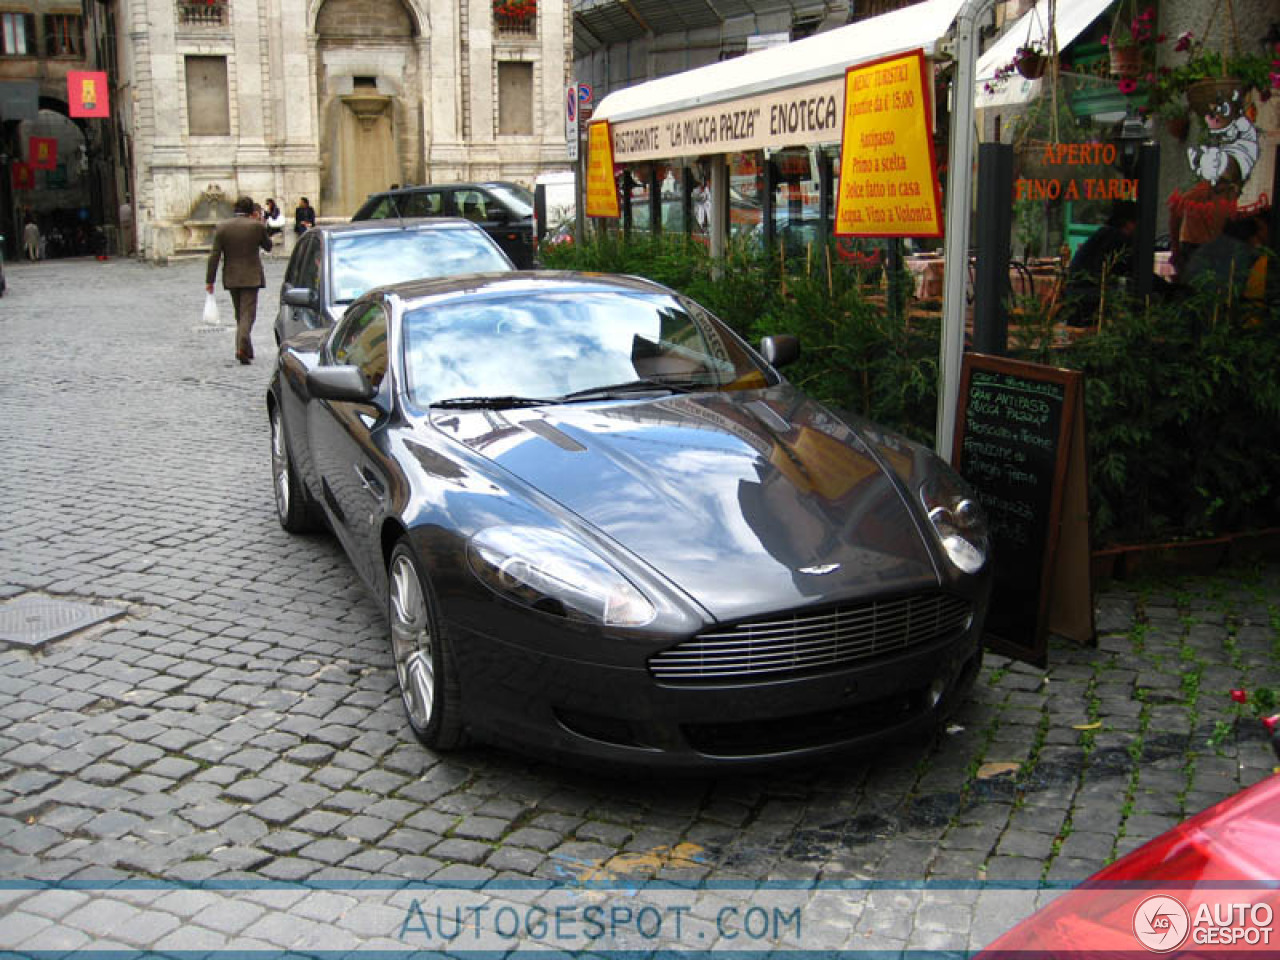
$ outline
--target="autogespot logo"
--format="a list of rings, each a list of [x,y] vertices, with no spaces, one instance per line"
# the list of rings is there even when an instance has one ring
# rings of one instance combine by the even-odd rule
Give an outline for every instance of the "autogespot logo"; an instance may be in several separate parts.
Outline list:
[[[1164,953],[1174,950],[1185,941],[1190,927],[1190,918],[1185,906],[1178,900],[1168,895],[1157,895],[1145,899],[1136,909],[1133,920],[1133,932],[1141,944],[1151,952]]]

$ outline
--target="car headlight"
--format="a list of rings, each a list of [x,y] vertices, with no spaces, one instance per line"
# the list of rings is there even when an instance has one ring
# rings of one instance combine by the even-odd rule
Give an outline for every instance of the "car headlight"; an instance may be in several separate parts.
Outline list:
[[[989,532],[985,514],[974,495],[951,469],[939,464],[934,474],[921,485],[919,492],[922,503],[950,561],[964,573],[974,574],[981,570],[987,561],[990,549]]]
[[[654,606],[639,590],[602,558],[578,541],[554,530],[527,526],[502,526],[484,529],[469,540],[467,552],[469,564],[476,576],[496,593],[536,610],[575,619],[615,626],[642,626],[657,615]]]

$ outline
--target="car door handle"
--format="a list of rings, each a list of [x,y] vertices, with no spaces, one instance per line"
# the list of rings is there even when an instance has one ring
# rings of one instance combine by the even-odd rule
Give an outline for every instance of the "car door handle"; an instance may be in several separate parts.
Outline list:
[[[380,501],[385,497],[385,489],[381,481],[366,468],[357,464],[355,468],[355,472],[360,483],[363,488],[374,497]]]

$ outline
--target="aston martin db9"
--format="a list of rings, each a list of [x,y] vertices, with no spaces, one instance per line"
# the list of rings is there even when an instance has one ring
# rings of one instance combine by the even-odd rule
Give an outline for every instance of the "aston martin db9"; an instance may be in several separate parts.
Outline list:
[[[811,757],[929,730],[963,698],[978,669],[990,582],[986,520],[965,483],[926,448],[809,399],[776,372],[800,351],[794,337],[765,337],[757,353],[697,303],[647,280],[582,274],[506,273],[407,283],[375,290],[358,299],[331,330],[312,330],[284,343],[267,399],[276,507],[285,530],[331,527],[366,585],[384,603],[402,700],[415,735],[435,750],[457,746],[469,736],[544,753],[689,768]]]

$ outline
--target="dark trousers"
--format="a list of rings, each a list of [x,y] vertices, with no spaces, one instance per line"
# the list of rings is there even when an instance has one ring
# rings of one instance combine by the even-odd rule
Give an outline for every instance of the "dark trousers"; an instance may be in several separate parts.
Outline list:
[[[256,319],[258,287],[248,288],[229,288],[228,292],[234,305],[236,320],[236,358],[252,359],[254,355],[251,339],[252,328]]]

